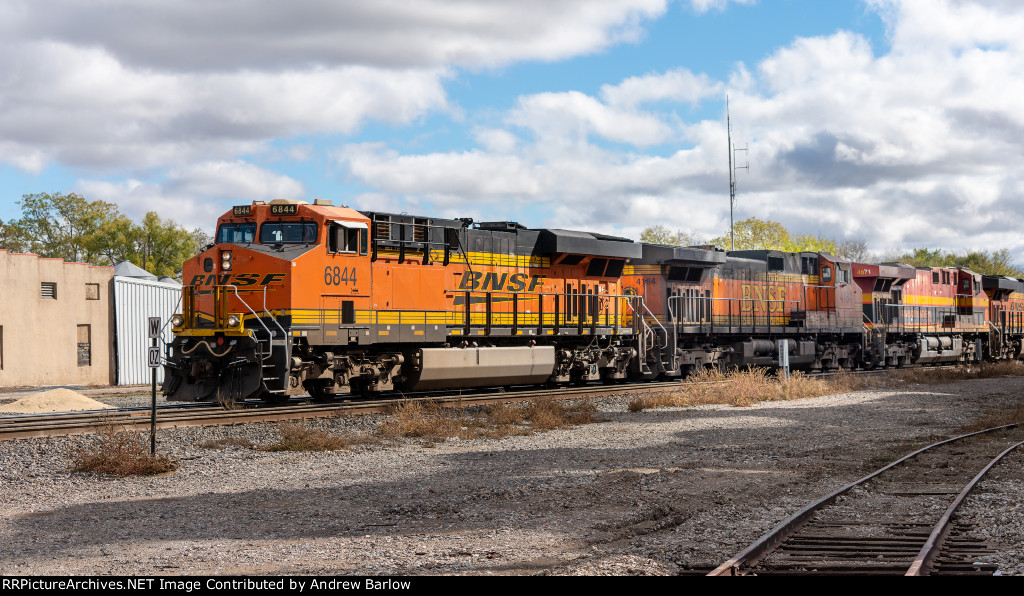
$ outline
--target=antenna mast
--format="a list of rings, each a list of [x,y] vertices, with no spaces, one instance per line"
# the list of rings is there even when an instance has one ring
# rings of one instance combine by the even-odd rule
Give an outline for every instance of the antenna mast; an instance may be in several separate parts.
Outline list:
[[[749,173],[749,161],[743,167],[734,166],[734,153],[737,151],[748,151],[748,146],[742,149],[736,149],[731,141],[731,121],[729,109],[729,99],[727,94],[727,132],[729,159],[730,202],[730,236],[731,246],[730,250],[735,250],[734,229],[734,209],[736,198],[736,187],[735,170],[742,169],[746,169]]]

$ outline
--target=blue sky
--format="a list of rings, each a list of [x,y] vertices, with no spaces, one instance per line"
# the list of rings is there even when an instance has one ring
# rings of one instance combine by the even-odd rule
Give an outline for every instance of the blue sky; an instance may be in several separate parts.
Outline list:
[[[0,0],[0,59],[8,66],[0,90],[0,219],[17,219],[21,194],[64,191],[113,202],[134,219],[151,210],[189,227],[212,229],[217,216],[232,205],[269,198],[326,198],[360,208],[519,221],[529,226],[585,229],[636,237],[647,226],[664,225],[710,239],[728,226],[728,180],[724,98],[730,96],[734,143],[749,147],[750,170],[739,174],[737,217],[771,218],[798,232],[865,241],[880,257],[918,246],[960,251],[1008,248],[1024,263],[1024,241],[1019,233],[1023,118],[1013,99],[1024,91],[1018,72],[1024,63],[1024,6],[1008,0],[531,0],[513,3],[428,0],[338,4],[304,0],[288,3],[184,0],[144,3],[116,0],[89,6],[70,0]]]

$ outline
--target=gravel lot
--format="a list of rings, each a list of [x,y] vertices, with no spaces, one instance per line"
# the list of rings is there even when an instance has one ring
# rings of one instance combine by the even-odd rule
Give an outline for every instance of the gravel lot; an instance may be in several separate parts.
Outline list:
[[[198,445],[215,438],[244,437],[260,445],[278,439],[276,424],[258,424],[160,431],[158,448],[181,462],[177,472],[155,477],[114,478],[68,471],[70,450],[91,440],[82,436],[0,442],[0,557],[5,575],[84,574],[474,574],[663,575],[717,565],[805,504],[931,439],[949,434],[975,417],[1021,404],[1024,378],[1006,378],[904,387],[741,408],[720,405],[627,412],[628,395],[596,401],[602,422],[575,428],[495,440],[451,440],[434,444],[407,441],[334,452],[272,453],[245,448],[205,449]],[[965,518],[993,524],[982,535],[999,546],[1002,574],[1024,574],[1024,475],[1018,455],[985,483],[986,492],[969,500]],[[373,429],[379,416],[316,422],[329,430]],[[104,399],[115,404],[131,398]]]

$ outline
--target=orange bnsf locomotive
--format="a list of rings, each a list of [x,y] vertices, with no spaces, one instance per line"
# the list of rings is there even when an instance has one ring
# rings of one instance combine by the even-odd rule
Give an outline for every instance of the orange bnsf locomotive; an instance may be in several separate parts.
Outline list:
[[[319,200],[313,203],[277,200],[235,207],[219,219],[215,245],[185,263],[182,312],[173,317],[175,340],[166,348],[164,392],[169,400],[192,401],[259,399],[275,402],[307,393],[322,401],[344,394],[467,387],[599,382],[685,376],[699,367],[775,366],[783,349],[791,366],[808,371],[1024,357],[1024,281],[976,275],[965,269],[917,269],[896,264],[872,265],[844,262],[825,253],[726,252],[710,247],[673,247],[645,244],[602,234],[554,229],[527,229],[513,222],[474,223],[467,219],[442,219],[358,211]]]
[[[641,296],[623,294],[621,279],[628,260],[641,256],[641,246],[627,239],[564,230],[529,230],[512,223],[488,223],[359,212],[318,200],[315,204],[278,200],[237,207],[219,219],[215,245],[184,264],[183,312],[173,318],[175,338],[167,351],[164,393],[170,400],[261,399],[275,401],[307,393],[324,400],[340,393],[372,393],[396,388],[406,390],[622,379],[635,367]]]

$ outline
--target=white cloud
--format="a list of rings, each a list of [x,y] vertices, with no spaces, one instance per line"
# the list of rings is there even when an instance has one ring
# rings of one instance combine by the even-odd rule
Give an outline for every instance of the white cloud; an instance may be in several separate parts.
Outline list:
[[[724,117],[685,123],[676,112],[717,105],[726,92],[731,100],[734,142],[750,145],[751,172],[740,175],[737,217],[775,217],[798,232],[863,238],[880,250],[925,246],[958,249],[1011,247],[1024,263],[1024,240],[1017,229],[1024,207],[1024,177],[1015,170],[1024,155],[1024,115],[1016,104],[1024,92],[1024,4],[1009,0],[864,0],[887,25],[889,48],[879,56],[868,41],[849,31],[796,40],[764,57],[752,56],[721,82],[679,66],[607,83],[595,94],[572,91],[525,94],[504,115],[463,113],[448,97],[444,86],[463,68],[498,68],[523,61],[557,61],[640,39],[644,23],[665,13],[666,0],[531,0],[525,4],[439,0],[327,3],[311,0],[256,6],[238,0],[161,2],[49,0],[41,2],[10,0],[0,5],[0,161],[34,173],[55,162],[86,172],[78,188],[141,213],[159,206],[204,226],[227,207],[219,199],[304,195],[302,184],[238,157],[309,159],[306,135],[353,135],[373,120],[403,126],[440,112],[467,122],[475,147],[408,155],[384,144],[342,143],[335,157],[353,181],[370,187],[357,204],[441,211],[441,215],[525,213],[536,224],[634,233],[656,222],[712,236],[721,234],[728,215]],[[727,8],[729,0],[689,0],[693,13]],[[92,173],[133,172],[124,183],[89,180]]]
[[[79,180],[75,185],[74,191],[92,200],[100,200],[116,204],[120,211],[136,221],[140,220],[148,211],[155,211],[165,219],[171,219],[189,229],[200,228],[212,233],[217,218],[227,210],[229,204],[210,200],[196,200],[195,196],[172,193],[158,183],[146,182],[131,178],[116,182],[97,180]]]
[[[730,2],[743,5],[748,5],[756,3],[759,0],[689,0],[689,2],[694,11],[699,14],[704,13],[710,10],[723,10],[728,6]]]
[[[307,192],[301,182],[243,161],[227,162],[203,162],[170,169],[163,180],[156,182],[146,182],[135,179],[129,179],[119,182],[83,179],[76,183],[75,190],[92,200],[101,200],[118,205],[120,211],[137,221],[149,211],[155,211],[189,228],[211,229],[215,221],[233,203],[245,204],[254,199],[269,200],[276,198],[303,198]]]
[[[434,70],[379,70],[361,66],[321,67],[295,72],[165,73],[127,68],[101,49],[71,47],[64,43],[42,42],[23,45],[3,56],[12,69],[0,82],[0,135],[9,149],[0,149],[0,155],[40,155],[27,165],[34,168],[42,160],[56,161],[65,165],[92,168],[147,168],[202,159],[223,158],[261,150],[268,140],[294,135],[331,133],[352,134],[368,119],[397,123],[408,122],[431,110],[446,109],[447,99],[442,83],[446,73]]]
[[[667,141],[671,135],[671,127],[655,116],[628,109],[619,109],[605,104],[580,92],[571,91],[559,93],[544,93],[520,98],[515,109],[511,112],[508,119],[513,124],[530,129],[534,135],[551,148],[565,143],[576,144],[585,143],[588,136],[594,134],[611,141],[641,146],[654,145]]]
[[[723,89],[723,84],[712,81],[706,74],[695,75],[684,67],[661,74],[650,74],[639,77],[631,77],[616,85],[604,85],[601,89],[601,97],[610,105],[627,108],[634,107],[644,103],[659,101],[669,101],[694,104],[705,98],[720,95]]]
[[[451,105],[444,87],[458,68],[498,68],[526,60],[553,61],[588,54],[641,38],[644,24],[666,12],[666,0],[526,0],[516,3],[463,0],[377,0],[373,2],[331,2],[296,0],[287,3],[195,0],[155,1],[5,0],[0,8],[0,161],[36,175],[54,163],[89,176],[132,176],[123,183],[82,182],[97,192],[97,198],[124,196],[144,212],[143,204],[169,205],[200,198],[213,180],[176,179],[177,174],[209,170],[214,163],[237,189],[255,192],[273,183],[258,175],[247,188],[234,174],[243,169],[238,156],[310,158],[301,147],[281,151],[272,142],[304,136],[353,135],[371,121],[404,126],[435,112],[457,115],[460,107]],[[515,141],[508,134],[481,132],[492,148]],[[297,192],[285,183],[284,194]]]
[[[252,164],[240,161],[232,162],[204,162],[171,169],[167,176],[168,182],[163,186],[169,190],[188,195],[210,197],[246,198],[268,200],[276,198],[295,199],[303,197],[306,192],[302,183],[289,177],[266,170]]]
[[[371,2],[324,2],[320,0],[292,0],[288,3],[239,0],[184,0],[144,2],[133,0],[106,0],[98,3],[75,0],[46,0],[32,2],[12,1],[0,8],[0,36],[10,39],[60,39],[79,47],[101,48],[120,62],[137,68],[170,71],[213,70],[286,70],[345,64],[387,68],[495,67],[525,60],[559,60],[603,49],[615,43],[639,39],[642,23],[663,15],[667,0],[522,0],[515,2],[483,2],[468,0],[375,0]]]
[[[718,82],[681,68],[638,76],[602,87],[598,98],[578,92],[544,93],[521,97],[505,117],[505,129],[489,129],[478,150],[410,156],[385,148],[348,147],[340,157],[353,178],[389,193],[443,200],[447,208],[470,208],[515,198],[523,209],[532,206],[535,220],[530,224],[638,233],[646,225],[663,224],[711,236],[721,235],[729,217],[724,120],[679,123],[672,104],[692,105],[730,93],[734,140],[741,147],[749,142],[750,173],[739,173],[738,219],[753,216],[778,219],[796,232],[864,239],[878,251],[899,251],[921,246],[954,250],[1011,248],[1024,263],[1024,239],[1017,230],[1024,208],[1024,179],[1015,166],[1024,156],[1024,115],[1015,104],[1024,93],[1024,43],[1013,33],[1024,30],[1024,6],[1017,2],[893,1],[871,3],[889,25],[891,49],[877,56],[866,39],[848,32],[796,40],[759,61],[752,70],[739,63],[727,82]],[[668,142],[687,142],[693,147],[668,156],[645,155],[644,148]],[[696,2],[696,9],[709,9],[719,4]],[[625,143],[629,149],[610,147],[607,142]]]

